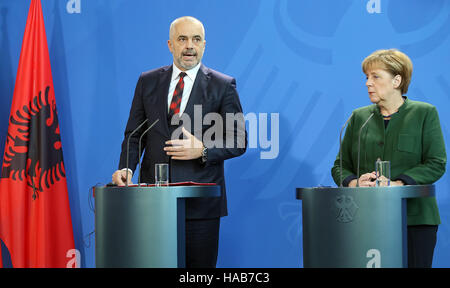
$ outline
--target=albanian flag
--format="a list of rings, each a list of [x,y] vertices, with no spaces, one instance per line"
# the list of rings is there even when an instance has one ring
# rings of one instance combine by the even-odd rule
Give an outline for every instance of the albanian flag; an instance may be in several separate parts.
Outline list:
[[[50,61],[40,0],[31,0],[22,46],[12,103],[0,181],[0,238],[9,250],[13,267],[65,267],[69,260],[66,256],[75,250],[74,240],[61,142]]]

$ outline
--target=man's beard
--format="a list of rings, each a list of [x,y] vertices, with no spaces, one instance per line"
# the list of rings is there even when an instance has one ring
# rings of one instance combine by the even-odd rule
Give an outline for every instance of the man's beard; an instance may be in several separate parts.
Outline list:
[[[178,64],[184,69],[189,70],[196,66],[196,65],[201,61],[197,58],[198,54],[194,49],[190,49],[182,52],[181,56],[178,59]],[[190,56],[192,57],[192,61],[187,62],[183,60],[183,56],[184,58],[186,56]]]

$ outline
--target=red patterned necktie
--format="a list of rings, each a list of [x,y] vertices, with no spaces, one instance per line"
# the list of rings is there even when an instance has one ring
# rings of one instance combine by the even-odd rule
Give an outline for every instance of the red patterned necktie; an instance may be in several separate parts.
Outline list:
[[[179,113],[180,109],[180,105],[181,103],[184,86],[184,82],[183,78],[187,75],[184,71],[179,74],[179,80],[175,88],[171,102],[169,112],[169,119],[171,119],[173,115],[175,115]]]

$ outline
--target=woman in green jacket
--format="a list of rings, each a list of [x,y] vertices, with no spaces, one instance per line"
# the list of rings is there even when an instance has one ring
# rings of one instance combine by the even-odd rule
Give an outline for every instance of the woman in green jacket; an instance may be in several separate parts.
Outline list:
[[[342,171],[343,186],[354,187],[359,183],[359,187],[368,187],[375,186],[376,173],[374,172],[375,162],[378,159],[391,161],[391,185],[420,185],[433,184],[445,173],[446,159],[445,145],[437,111],[433,105],[408,99],[405,95],[408,89],[412,73],[412,63],[408,56],[397,50],[377,50],[367,57],[362,64],[363,71],[367,77],[366,83],[370,100],[374,104],[354,110],[342,143],[342,170],[340,166],[340,158],[339,153],[332,169],[333,180],[339,185]],[[408,241],[408,267],[431,267],[437,232],[440,219],[437,203],[435,197],[407,199]],[[361,133],[359,174],[357,170],[359,132],[362,125],[368,121]],[[359,182],[356,175],[360,175]]]

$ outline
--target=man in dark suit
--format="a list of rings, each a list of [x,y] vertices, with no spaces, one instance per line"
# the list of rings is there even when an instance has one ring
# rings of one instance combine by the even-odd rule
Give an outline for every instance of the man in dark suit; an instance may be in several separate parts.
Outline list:
[[[129,165],[127,170],[126,160],[127,138],[147,118],[149,123],[160,120],[143,138],[145,152],[142,163],[141,182],[154,183],[154,164],[159,163],[169,163],[170,171],[170,182],[192,181],[206,183],[215,183],[221,187],[221,198],[187,199],[186,205],[186,267],[215,267],[217,260],[220,218],[227,215],[227,208],[224,173],[224,160],[238,156],[246,151],[246,135],[244,118],[234,79],[204,66],[201,62],[205,47],[204,28],[200,21],[192,17],[182,17],[173,21],[170,27],[170,39],[167,44],[173,56],[173,65],[160,68],[142,73],[137,84],[128,122],[126,127],[119,168],[113,175],[113,182],[119,185],[123,185],[130,180],[138,162],[138,141],[145,127],[130,138]]]

